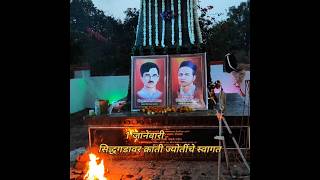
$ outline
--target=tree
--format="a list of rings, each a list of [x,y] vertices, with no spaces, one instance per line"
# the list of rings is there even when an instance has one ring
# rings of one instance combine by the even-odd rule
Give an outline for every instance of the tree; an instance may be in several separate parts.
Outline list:
[[[219,22],[216,22],[214,17],[207,15],[210,10],[213,10],[212,5],[201,9],[201,15],[199,19],[202,31],[204,42],[207,48],[207,56],[210,60],[215,59],[220,60],[224,59],[224,55],[230,50],[234,51],[237,55],[239,61],[249,63],[250,34],[250,22],[249,17],[250,13],[249,9],[250,5],[250,1],[247,2],[243,2],[237,7],[234,6],[229,8],[227,15],[227,19]]]
[[[70,4],[70,44],[71,54],[70,61],[72,64],[76,64],[80,65],[84,63],[90,64],[93,75],[104,75],[111,74],[116,68],[116,62],[118,58],[114,53],[115,53],[114,47],[117,47],[117,42],[119,42],[119,33],[123,33],[123,29],[120,21],[115,20],[113,17],[104,15],[103,11],[97,9],[94,5],[91,0],[73,0]]]
[[[70,4],[70,63],[80,65],[85,64],[89,64],[93,75],[128,75],[130,71],[130,62],[132,50],[135,41],[139,14],[138,10],[134,8],[129,8],[125,11],[126,17],[124,21],[117,20],[111,16],[107,16],[100,10],[95,7],[91,0],[73,0]],[[223,59],[225,54],[231,49],[235,49],[239,55],[239,60],[243,62],[249,62],[250,34],[249,27],[249,11],[250,1],[242,3],[237,7],[231,7],[228,12],[226,20],[216,22],[216,16],[220,16],[221,14],[208,15],[214,10],[213,6],[208,6],[200,9],[201,13],[199,19],[199,23],[202,30],[203,41],[206,47],[207,55],[207,60]],[[185,54],[185,51],[180,52]]]
[[[228,17],[227,22],[231,23],[233,25],[236,36],[234,40],[234,41],[238,43],[236,44],[237,48],[246,50],[247,52],[249,51],[250,37],[250,9],[249,11],[250,5],[250,1],[246,2],[242,2],[238,7],[230,7],[228,14]]]
[[[119,66],[118,73],[125,74],[129,74],[131,66],[131,51],[135,41],[136,36],[136,28],[138,23],[139,11],[135,8],[129,8],[124,12],[126,16],[124,21],[122,25],[122,30],[119,34],[120,40],[118,58],[119,56],[119,60],[118,62]]]

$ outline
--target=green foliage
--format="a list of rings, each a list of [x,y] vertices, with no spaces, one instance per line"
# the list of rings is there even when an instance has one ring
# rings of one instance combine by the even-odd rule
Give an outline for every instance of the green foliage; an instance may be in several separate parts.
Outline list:
[[[135,39],[135,30],[138,18],[138,10],[129,8],[125,13],[128,15],[123,23],[113,17],[104,15],[103,11],[97,9],[90,0],[73,0],[70,4],[70,47],[71,51],[70,56],[70,64],[77,65],[90,64],[93,75],[112,75],[129,74],[131,50]],[[88,30],[88,28],[103,38],[102,39],[92,35]]]
[[[243,63],[249,63],[250,33],[250,1],[243,2],[237,7],[230,7],[227,15],[227,19],[216,23],[215,18],[207,15],[209,11],[214,8],[201,8],[201,16],[199,17],[199,21],[202,31],[203,38],[207,53],[208,58],[212,60],[224,60],[224,55],[230,51],[233,51],[236,55],[239,61]]]

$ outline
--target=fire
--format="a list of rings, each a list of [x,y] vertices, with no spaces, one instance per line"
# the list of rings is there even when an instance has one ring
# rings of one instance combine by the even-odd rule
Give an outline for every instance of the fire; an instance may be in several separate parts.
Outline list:
[[[90,162],[89,160],[89,165],[88,170],[85,176],[84,175],[84,180],[106,180],[108,179],[104,176],[105,172],[103,160],[101,160],[100,164],[97,164],[97,160],[99,160],[98,156],[97,158],[93,153],[90,153],[89,156]]]

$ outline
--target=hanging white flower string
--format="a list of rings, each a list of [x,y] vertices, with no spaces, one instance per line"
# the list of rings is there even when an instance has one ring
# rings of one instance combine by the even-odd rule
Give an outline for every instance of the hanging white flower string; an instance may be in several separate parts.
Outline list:
[[[162,47],[166,46],[164,44],[165,28],[165,18],[162,17],[162,32],[161,43]],[[164,0],[162,0],[162,14],[165,10],[165,4]]]
[[[191,26],[190,19],[190,0],[187,0],[187,18],[188,32],[189,37],[190,41],[191,42],[192,42],[191,31],[191,29],[190,24]]]
[[[199,22],[200,21],[196,21],[197,34],[199,42],[197,43],[202,43],[202,36],[200,27]],[[198,15],[198,11],[196,11],[196,15],[197,19],[199,16]],[[198,7],[198,1],[194,2],[196,3],[196,7]]]
[[[172,17],[171,15],[172,30],[172,44],[173,46],[175,42],[174,39],[174,2],[175,1],[171,0],[171,13]]]
[[[151,47],[152,43],[152,28],[151,17],[152,19],[151,12],[151,0],[149,0],[149,44]]]
[[[147,0],[143,0],[143,46],[146,46],[146,2],[145,1]]]
[[[182,36],[181,21],[181,0],[178,0],[178,21],[179,35],[179,46],[182,46]]]
[[[193,1],[195,0],[190,0],[190,13],[191,19],[190,17],[191,23],[191,27],[190,25],[191,29],[191,42],[193,45],[195,40],[194,33],[194,18],[193,14],[194,16],[193,10],[194,12],[194,6]]]
[[[158,33],[158,8],[157,1],[159,0],[155,0],[155,42],[156,46],[159,46]]]
[[[136,37],[135,42],[135,46],[137,46],[137,43],[139,30],[140,18],[142,17],[141,13],[142,7],[142,3],[144,2],[140,1],[140,10],[138,18],[138,22],[136,30]]]

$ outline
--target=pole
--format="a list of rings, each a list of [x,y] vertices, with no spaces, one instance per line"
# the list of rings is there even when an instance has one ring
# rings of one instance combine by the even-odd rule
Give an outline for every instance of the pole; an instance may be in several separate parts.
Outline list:
[[[218,180],[220,180],[220,176],[221,166],[221,150],[218,155]],[[222,134],[222,121],[219,119],[218,118],[219,122],[219,135],[221,138]],[[219,140],[219,146],[221,146],[221,140]]]

